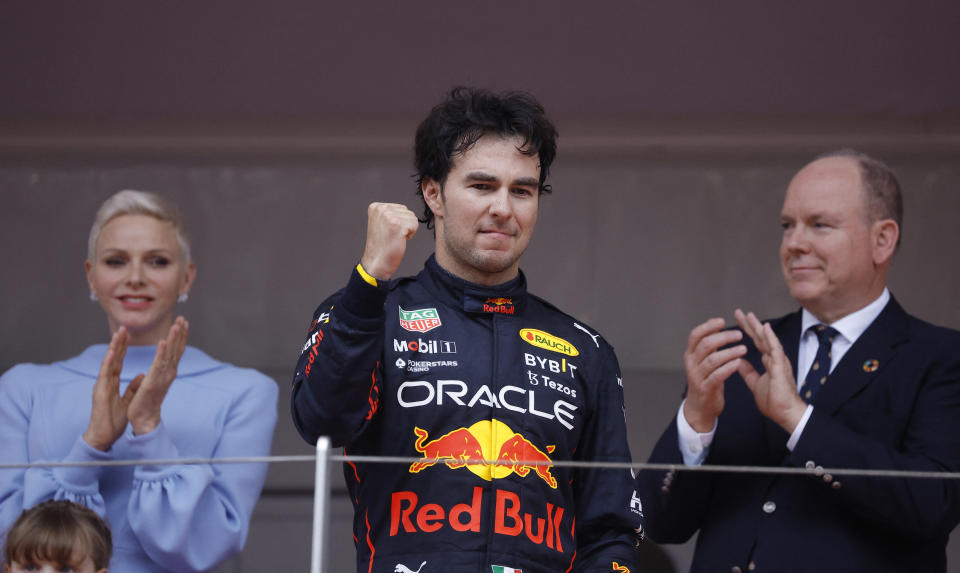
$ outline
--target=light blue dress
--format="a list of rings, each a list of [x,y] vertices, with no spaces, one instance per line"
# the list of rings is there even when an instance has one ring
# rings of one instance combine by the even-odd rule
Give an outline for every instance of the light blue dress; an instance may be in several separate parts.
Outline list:
[[[179,364],[178,373],[162,405],[160,426],[151,433],[135,436],[130,426],[107,453],[94,449],[81,439],[90,419],[92,391],[107,345],[94,345],[75,358],[47,365],[19,364],[0,377],[0,459],[4,463],[59,461],[190,459],[269,455],[277,413],[277,384],[257,371],[216,361],[196,348],[187,347]],[[106,519],[112,531],[114,548],[111,572],[201,571],[210,569],[242,550],[247,536],[251,514],[268,471],[266,463],[198,464],[39,468],[0,470],[0,531],[4,534],[23,510],[48,499],[68,499],[88,506]],[[149,371],[156,347],[128,347],[121,376],[121,393],[135,375]]]

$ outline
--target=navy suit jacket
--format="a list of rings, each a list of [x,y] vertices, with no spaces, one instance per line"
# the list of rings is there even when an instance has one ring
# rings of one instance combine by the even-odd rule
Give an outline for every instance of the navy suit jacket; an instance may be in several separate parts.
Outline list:
[[[960,519],[960,480],[832,476],[815,468],[857,468],[960,472],[960,332],[935,326],[909,316],[893,298],[844,356],[813,400],[814,410],[792,453],[786,447],[788,433],[760,413],[745,382],[736,373],[725,382],[725,405],[705,464],[813,467],[809,475],[643,471],[638,477],[647,535],[656,542],[683,543],[700,530],[691,571],[748,571],[752,561],[755,571],[852,572],[937,572],[946,570],[945,547],[949,534]],[[801,324],[800,311],[770,322],[796,370]],[[650,462],[683,464],[674,420],[655,446]],[[750,363],[762,373],[759,354],[745,335]]]

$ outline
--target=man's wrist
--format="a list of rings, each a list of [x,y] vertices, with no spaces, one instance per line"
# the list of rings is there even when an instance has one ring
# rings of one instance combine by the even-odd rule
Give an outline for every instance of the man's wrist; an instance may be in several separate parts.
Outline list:
[[[373,276],[363,266],[362,262],[358,262],[356,269],[363,280],[368,284],[377,288],[378,284],[378,279]]]
[[[365,252],[358,262],[358,272],[380,283],[388,281],[398,269],[389,265],[389,261],[384,261],[381,257],[370,256]]]
[[[786,445],[788,449],[792,452],[796,446],[811,416],[814,409],[812,405],[807,405],[799,421],[794,429],[791,433]]]
[[[350,277],[338,305],[340,312],[345,312],[350,316],[360,320],[382,320],[384,315],[383,305],[387,295],[389,282],[385,280],[376,279],[377,285],[371,284],[361,273],[362,264],[356,264],[350,274]]]
[[[685,466],[699,466],[704,462],[716,431],[716,421],[711,429],[707,432],[699,432],[691,427],[684,413],[684,408],[686,400],[678,410],[676,418],[678,440],[678,444]]]
[[[690,406],[689,400],[685,400],[682,407],[682,413],[685,420],[693,430],[700,434],[709,433],[715,428],[717,420],[717,416],[706,416],[701,414],[697,409]]]
[[[798,425],[805,415],[809,405],[805,402],[801,400],[795,404],[793,404],[777,422],[788,434],[793,434],[797,428]]]

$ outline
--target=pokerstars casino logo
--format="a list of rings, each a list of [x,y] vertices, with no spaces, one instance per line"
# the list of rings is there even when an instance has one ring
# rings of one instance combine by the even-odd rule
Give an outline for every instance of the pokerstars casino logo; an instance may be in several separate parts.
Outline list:
[[[519,332],[520,337],[527,343],[537,347],[542,348],[570,356],[579,356],[579,351],[572,344],[564,339],[555,336],[543,331],[534,329],[521,329]]]
[[[401,327],[408,331],[425,333],[435,328],[439,327],[442,323],[437,312],[436,308],[428,308],[408,311],[398,306],[399,312],[399,319]]]

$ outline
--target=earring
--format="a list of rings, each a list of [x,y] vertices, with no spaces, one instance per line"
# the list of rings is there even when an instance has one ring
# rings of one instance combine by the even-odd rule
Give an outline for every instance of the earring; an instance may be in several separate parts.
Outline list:
[[[89,296],[91,302],[97,302],[98,300],[98,298],[95,292],[94,291],[90,291]]]
[[[177,301],[179,303],[183,303],[187,302],[188,298],[188,294],[187,293],[183,293],[178,296]]]

